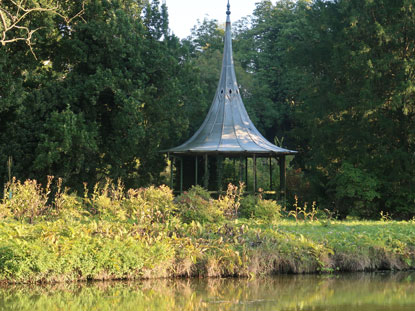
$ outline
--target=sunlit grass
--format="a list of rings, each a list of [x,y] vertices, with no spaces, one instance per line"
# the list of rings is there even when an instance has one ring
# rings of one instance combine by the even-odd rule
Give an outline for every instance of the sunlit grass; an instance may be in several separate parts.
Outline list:
[[[59,282],[83,280],[135,279],[169,277],[212,277],[235,276],[251,278],[262,275],[282,273],[333,273],[340,271],[404,270],[415,268],[415,221],[393,221],[385,217],[380,221],[339,221],[308,216],[293,218],[271,217],[270,212],[274,207],[276,213],[280,214],[280,207],[274,202],[249,200],[248,212],[254,208],[266,208],[266,213],[253,214],[251,219],[236,218],[238,209],[244,208],[239,193],[234,191],[218,200],[198,198],[196,194],[175,200],[171,190],[166,187],[140,189],[124,191],[121,184],[115,185],[109,184],[95,188],[93,193],[82,198],[64,193],[58,193],[50,206],[47,194],[34,182],[16,183],[9,188],[13,190],[12,200],[7,195],[0,206],[0,280],[7,282]],[[211,211],[215,212],[216,217],[208,217]],[[204,216],[199,223],[198,215]]]

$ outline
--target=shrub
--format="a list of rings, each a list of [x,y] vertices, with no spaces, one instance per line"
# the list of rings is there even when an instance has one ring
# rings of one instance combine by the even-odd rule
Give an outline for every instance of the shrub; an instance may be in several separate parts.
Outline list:
[[[11,216],[11,211],[7,208],[6,208],[4,204],[0,204],[0,220],[2,220],[3,219]]]
[[[239,212],[239,216],[243,218],[254,218],[261,219],[267,221],[272,221],[280,219],[281,215],[281,207],[276,201],[263,199],[261,196],[249,195],[242,198],[240,207]]]
[[[53,215],[54,217],[63,219],[68,220],[75,219],[79,220],[86,216],[91,216],[89,212],[84,208],[83,203],[83,198],[79,197],[74,193],[73,194],[63,193],[56,197],[54,202],[55,208]]]
[[[48,183],[45,189],[42,189],[41,185],[35,180],[26,180],[23,184],[19,181],[13,178],[11,182],[7,183],[5,189],[5,196],[0,208],[3,210],[8,210],[7,214],[11,213],[15,218],[21,221],[28,219],[30,223],[33,223],[34,219],[41,215],[49,208],[47,204],[50,192],[50,187],[53,177],[49,176],[48,179]]]
[[[121,208],[121,204],[124,198],[124,188],[121,182],[119,180],[117,185],[114,185],[108,178],[105,183],[106,184],[101,185],[97,183],[94,187],[93,192],[90,198],[88,198],[87,190],[85,189],[84,202],[88,208],[93,214],[97,214],[102,217],[107,217],[121,219],[125,219],[125,210]]]
[[[189,191],[182,194],[177,198],[178,214],[182,221],[186,223],[191,223],[192,221],[196,221],[202,223],[213,222],[217,222],[223,220],[223,211],[219,208],[210,197],[210,194],[204,189],[200,186],[193,186]]]
[[[255,214],[256,205],[258,200],[258,197],[254,195],[247,195],[241,199],[241,204],[239,210],[238,216],[242,218],[253,218]]]
[[[147,188],[131,189],[127,192],[127,196],[123,202],[122,207],[126,212],[129,217],[136,217],[139,224],[146,225],[156,222],[163,223],[167,221],[176,210],[173,200],[173,192],[169,187],[165,186],[156,187],[152,186]]]
[[[279,220],[281,216],[281,205],[279,205],[276,201],[272,200],[267,200],[260,198],[257,203],[254,215],[255,215],[256,218],[262,219],[268,221]]]

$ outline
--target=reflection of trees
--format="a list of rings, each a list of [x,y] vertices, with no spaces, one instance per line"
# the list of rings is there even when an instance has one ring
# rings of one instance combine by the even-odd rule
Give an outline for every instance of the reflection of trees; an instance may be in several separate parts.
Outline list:
[[[259,278],[254,280],[244,279],[212,279],[156,280],[137,282],[119,282],[103,283],[36,286],[16,286],[0,288],[0,310],[78,310],[106,310],[110,311],[123,310],[213,310],[221,311],[234,310],[298,310],[338,306],[344,306],[415,305],[415,273],[400,273],[398,274],[361,274],[318,276],[314,275],[286,276],[281,276],[273,278]]]

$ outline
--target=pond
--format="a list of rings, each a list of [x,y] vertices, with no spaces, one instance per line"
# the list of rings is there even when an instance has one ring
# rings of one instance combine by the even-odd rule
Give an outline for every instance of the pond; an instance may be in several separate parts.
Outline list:
[[[415,272],[404,273],[376,273],[329,275],[289,275],[248,279],[204,279],[158,280],[130,282],[106,282],[67,284],[40,286],[17,285],[0,287],[0,310],[26,310],[30,311],[71,310],[108,310],[113,311],[124,310],[174,310],[254,310],[258,311],[273,310],[312,310],[316,311],[325,310],[347,311],[395,310],[393,311],[415,310]]]

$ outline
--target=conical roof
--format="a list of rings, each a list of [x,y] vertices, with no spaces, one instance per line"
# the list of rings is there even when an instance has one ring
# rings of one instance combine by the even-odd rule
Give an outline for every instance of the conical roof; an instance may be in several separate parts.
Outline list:
[[[209,111],[202,125],[192,137],[180,146],[166,150],[172,154],[204,154],[211,153],[231,155],[236,155],[240,154],[251,155],[294,154],[298,152],[276,146],[263,137],[251,121],[246,110],[241,97],[236,78],[233,59],[232,46],[232,38],[230,16],[230,7],[228,3],[224,50],[221,74],[217,90],[213,101]]]

